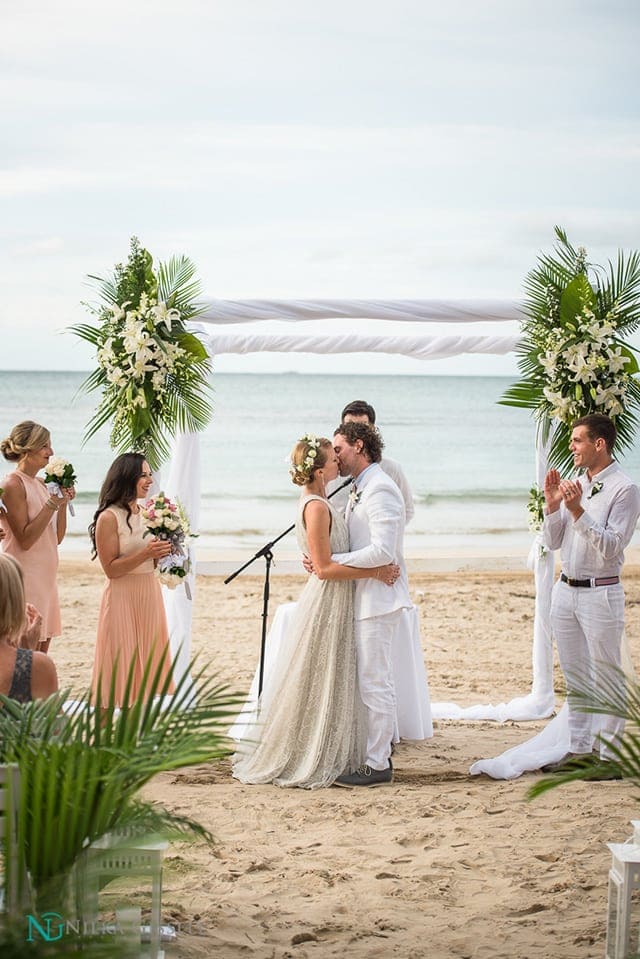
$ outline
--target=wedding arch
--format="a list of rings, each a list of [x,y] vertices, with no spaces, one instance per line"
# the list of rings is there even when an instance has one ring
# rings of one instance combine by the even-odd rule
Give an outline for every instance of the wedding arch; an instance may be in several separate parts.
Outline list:
[[[545,549],[540,536],[544,502],[540,491],[548,466],[569,470],[574,463],[569,444],[573,421],[589,412],[602,412],[615,419],[620,451],[632,446],[640,416],[640,367],[635,350],[620,337],[640,329],[640,252],[618,252],[617,261],[604,267],[589,263],[585,247],[573,248],[561,227],[555,227],[557,242],[553,254],[542,253],[525,280],[526,303],[495,300],[213,300],[203,305],[193,262],[181,255],[154,267],[152,255],[132,236],[127,264],[117,264],[110,278],[95,277],[102,302],[91,309],[99,324],[79,324],[71,330],[96,348],[97,367],[83,385],[87,391],[100,390],[102,397],[84,439],[110,421],[113,449],[141,451],[152,467],[169,469],[161,482],[188,512],[173,521],[184,537],[189,517],[197,528],[200,502],[199,434],[212,419],[210,358],[226,353],[272,352],[329,354],[383,352],[427,360],[461,355],[517,353],[520,378],[499,401],[529,410],[536,419],[536,483],[527,509],[538,533],[528,556],[536,582],[532,691],[505,704],[463,708],[451,703],[434,705],[432,714],[441,718],[544,719],[554,711],[552,634],[549,615],[554,566],[553,553]],[[509,779],[567,752],[566,706],[533,740],[494,759],[475,762],[470,771]],[[189,667],[192,611],[188,588],[164,592],[177,674],[182,675]],[[170,583],[184,582],[193,595],[195,564],[180,550],[167,557],[168,568],[161,573]],[[343,327],[345,321],[355,321],[354,332]],[[374,329],[383,320],[384,332]]]
[[[426,361],[468,354],[505,355],[517,349],[524,309],[518,301],[490,300],[224,300],[211,300],[195,323],[191,324],[212,357],[228,354],[244,354],[260,352],[331,354],[346,353],[381,353],[403,355]],[[541,550],[538,541],[532,545],[530,561],[537,584],[533,636],[533,681],[530,693],[503,704],[462,708],[452,703],[433,704],[433,718],[456,718],[508,720],[531,720],[549,717],[556,707],[553,686],[553,649],[549,618],[550,599],[553,580],[553,555]],[[196,528],[200,497],[199,462],[199,435],[195,433],[177,435],[164,486],[183,503]],[[191,605],[182,589],[165,593],[173,649],[178,653],[177,670],[188,668],[191,637]],[[356,320],[361,332],[322,332],[322,322],[329,319]],[[412,324],[412,332],[372,332],[371,321]],[[546,469],[545,449],[537,448],[537,482],[542,483]],[[265,321],[284,321],[291,329],[262,332]],[[298,332],[295,325],[318,320],[319,333]],[[432,332],[435,325],[463,325],[463,332]],[[475,333],[472,326],[489,324],[490,332]],[[517,327],[516,331],[503,332],[507,323]],[[245,329],[234,330],[241,323]]]

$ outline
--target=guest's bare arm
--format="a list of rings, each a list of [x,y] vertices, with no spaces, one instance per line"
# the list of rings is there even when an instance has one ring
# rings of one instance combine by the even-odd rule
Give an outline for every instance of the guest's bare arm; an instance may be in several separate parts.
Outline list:
[[[33,655],[31,679],[31,691],[33,699],[44,699],[58,691],[58,680],[56,668],[54,662],[47,654],[40,652],[34,652]]]
[[[3,501],[7,511],[3,516],[3,522],[8,524],[15,538],[23,550],[28,551],[40,538],[51,521],[52,513],[57,510],[47,505],[49,501],[53,502],[51,496],[30,522],[28,515],[25,489],[18,477],[10,475],[5,484],[3,494]]]

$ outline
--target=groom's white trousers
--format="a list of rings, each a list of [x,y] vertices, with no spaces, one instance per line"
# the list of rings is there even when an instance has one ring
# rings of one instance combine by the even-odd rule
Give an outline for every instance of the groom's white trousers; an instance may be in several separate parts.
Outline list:
[[[573,587],[558,580],[553,588],[551,608],[551,623],[557,646],[559,659],[566,681],[568,691],[585,689],[596,694],[603,691],[603,682],[617,685],[621,681],[615,671],[621,667],[621,647],[624,624],[624,592],[621,584],[591,588]],[[592,732],[592,715],[584,712],[568,699],[568,709],[571,751],[578,753],[590,753],[594,744]],[[600,752],[604,759],[608,757],[607,742],[618,740],[624,730],[624,721],[612,715],[602,715],[600,731],[601,737]]]
[[[396,706],[392,659],[392,645],[396,637],[402,615],[401,609],[385,615],[355,621],[358,683],[361,697],[367,711],[367,747],[366,764],[377,770],[387,769],[395,727]]]

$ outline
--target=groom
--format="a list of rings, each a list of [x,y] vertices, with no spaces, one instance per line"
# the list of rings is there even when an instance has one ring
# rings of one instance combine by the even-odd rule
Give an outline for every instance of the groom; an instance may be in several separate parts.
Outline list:
[[[335,781],[338,786],[375,786],[392,783],[393,772],[390,756],[395,724],[395,696],[391,653],[404,608],[412,606],[403,556],[405,509],[401,493],[396,485],[379,466],[383,444],[380,434],[364,423],[350,422],[340,424],[334,435],[334,449],[338,458],[341,476],[353,476],[354,480],[346,510],[351,552],[332,555],[333,560],[344,565],[369,568],[396,562],[401,570],[399,580],[391,587],[373,578],[355,580],[354,611],[358,680],[361,697],[367,711],[367,742],[365,763],[354,773],[346,772]]]

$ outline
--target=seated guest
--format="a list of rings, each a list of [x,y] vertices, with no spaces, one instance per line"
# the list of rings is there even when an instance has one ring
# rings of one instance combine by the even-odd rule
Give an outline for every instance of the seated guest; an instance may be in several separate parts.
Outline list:
[[[44,699],[59,689],[55,665],[47,654],[28,648],[19,648],[21,643],[27,646],[34,642],[34,634],[39,635],[42,620],[35,609],[28,610],[25,601],[23,577],[19,564],[9,555],[0,554],[0,693],[22,703],[37,699]]]

